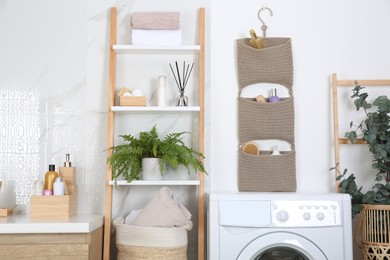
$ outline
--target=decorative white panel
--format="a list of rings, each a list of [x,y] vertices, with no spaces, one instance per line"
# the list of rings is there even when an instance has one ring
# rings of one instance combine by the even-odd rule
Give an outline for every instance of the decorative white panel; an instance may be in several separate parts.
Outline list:
[[[39,138],[40,134],[39,121],[39,94],[35,85],[28,83],[21,83],[15,82],[13,83],[0,83],[0,178],[4,179],[6,186],[8,181],[15,181],[16,204],[23,204],[27,203],[32,192],[34,179],[38,176],[39,160]]]

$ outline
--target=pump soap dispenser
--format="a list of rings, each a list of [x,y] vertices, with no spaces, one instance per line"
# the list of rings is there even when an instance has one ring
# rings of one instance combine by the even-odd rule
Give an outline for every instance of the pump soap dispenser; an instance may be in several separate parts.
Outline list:
[[[65,195],[71,195],[77,192],[76,177],[76,167],[73,167],[71,162],[70,159],[70,154],[66,154],[66,159],[63,167],[59,167],[59,176],[62,177],[62,180],[65,186]]]

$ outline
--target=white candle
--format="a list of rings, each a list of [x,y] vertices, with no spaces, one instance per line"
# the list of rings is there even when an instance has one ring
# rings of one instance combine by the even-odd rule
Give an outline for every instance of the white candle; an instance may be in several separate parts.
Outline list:
[[[165,101],[165,97],[166,81],[166,77],[164,76],[159,76],[158,79],[158,106],[166,106]]]

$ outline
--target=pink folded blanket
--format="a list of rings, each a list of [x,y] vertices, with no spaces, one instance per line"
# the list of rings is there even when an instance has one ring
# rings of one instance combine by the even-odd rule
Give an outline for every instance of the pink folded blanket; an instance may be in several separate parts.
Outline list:
[[[191,223],[191,214],[177,199],[171,190],[167,187],[162,187],[158,193],[145,207],[132,222],[131,224],[136,226],[153,227],[172,227],[176,226],[178,227],[187,226]]]
[[[152,30],[176,30],[180,29],[180,12],[134,12],[131,17],[131,26],[133,29]]]

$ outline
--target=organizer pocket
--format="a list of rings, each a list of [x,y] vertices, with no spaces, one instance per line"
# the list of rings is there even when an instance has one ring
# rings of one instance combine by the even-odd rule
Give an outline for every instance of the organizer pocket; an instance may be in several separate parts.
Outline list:
[[[260,155],[255,155],[249,154],[239,151],[238,174],[238,189],[242,192],[292,192],[296,191],[295,156],[295,150],[287,152],[281,152],[281,155],[270,155],[270,152],[262,151]]]
[[[239,137],[239,142],[242,143],[252,140],[265,139],[280,139],[285,140],[291,143],[294,143],[294,101],[293,97],[291,97],[275,103],[262,103],[250,98],[238,98],[238,115],[239,127],[238,131]]]
[[[237,40],[237,56],[238,78],[240,88],[253,84],[261,82],[276,83],[283,85],[290,89],[292,88],[293,82],[293,69],[291,45],[291,38],[268,38],[264,39],[266,48],[261,49],[257,49],[250,46],[249,41],[250,39],[245,38]]]

